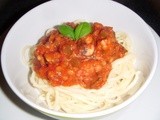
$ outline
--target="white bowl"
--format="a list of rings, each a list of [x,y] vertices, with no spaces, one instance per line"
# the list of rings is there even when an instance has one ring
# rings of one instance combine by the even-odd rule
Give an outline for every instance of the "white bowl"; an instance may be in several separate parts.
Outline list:
[[[117,111],[123,108],[129,104],[133,101],[142,93],[149,83],[154,75],[156,69],[158,56],[156,43],[152,34],[146,23],[135,13],[126,7],[118,3],[112,1],[104,0],[53,0],[45,3],[33,9],[27,13],[16,22],[7,35],[2,48],[1,60],[3,72],[6,79],[9,85],[19,98],[32,107],[40,111],[45,114],[50,116],[54,118],[65,119],[70,119],[74,118],[85,119],[96,118],[108,115]],[[134,50],[138,63],[138,68],[144,73],[145,81],[139,90],[131,97],[129,99],[118,105],[109,109],[93,113],[79,114],[69,114],[60,112],[56,112],[45,108],[36,104],[35,101],[36,96],[36,92],[31,86],[28,81],[28,68],[24,67],[21,57],[21,52],[23,48],[27,45],[32,45],[36,44],[37,40],[42,36],[47,29],[64,22],[77,20],[78,19],[83,19],[90,22],[99,22],[104,25],[111,26],[117,31],[123,31],[127,33],[131,37]]]

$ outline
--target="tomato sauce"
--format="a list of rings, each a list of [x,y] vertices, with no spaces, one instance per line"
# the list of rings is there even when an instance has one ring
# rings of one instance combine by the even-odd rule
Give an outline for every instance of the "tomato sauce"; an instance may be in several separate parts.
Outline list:
[[[71,39],[60,34],[56,29],[50,32],[49,35],[42,37],[36,46],[34,53],[33,68],[37,75],[41,78],[48,80],[51,85],[56,86],[66,86],[79,85],[85,88],[90,89],[98,89],[102,87],[106,82],[109,74],[112,68],[111,63],[115,60],[124,56],[127,51],[125,48],[116,41],[115,34],[112,27],[104,26],[101,24],[96,22],[92,24],[92,33],[88,34],[87,36],[83,37],[76,41],[72,40]],[[72,23],[66,23],[72,27],[76,27],[76,24]]]

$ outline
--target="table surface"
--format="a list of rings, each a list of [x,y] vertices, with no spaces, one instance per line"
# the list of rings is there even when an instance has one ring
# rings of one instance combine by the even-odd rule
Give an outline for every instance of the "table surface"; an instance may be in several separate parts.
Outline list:
[[[12,117],[8,116],[5,119],[4,114],[8,115],[6,113],[11,113],[11,115],[17,115],[17,113],[21,113],[20,117],[21,116],[23,116],[28,120],[33,120],[31,119],[38,120],[54,120],[41,114],[27,105],[16,96],[9,87],[7,83],[6,82],[1,69],[0,70],[0,97],[4,97],[2,98],[4,99],[0,98],[2,100],[0,106],[0,120],[3,120],[8,118],[12,118]],[[27,12],[36,6],[43,3],[47,1],[48,0],[0,0],[0,49],[1,49],[3,41],[11,26],[22,16]],[[114,0],[128,7],[134,11],[140,16],[144,19],[144,21],[152,27],[156,33],[160,35],[160,0]],[[150,110],[153,111],[159,107],[160,108],[160,105],[160,104],[154,104],[154,106],[145,106],[146,104],[150,104],[150,100],[152,102],[159,102],[156,100],[160,100],[160,97],[157,98],[157,94],[153,93],[153,95],[150,90],[154,88],[156,92],[160,86],[158,88],[158,83],[160,84],[157,79],[157,81],[152,82],[151,86],[147,90],[139,99],[138,103],[136,103],[137,101],[131,105],[129,111],[131,112],[128,114],[132,113],[132,109],[134,109],[134,104],[139,105],[147,109],[141,109],[133,114],[131,115],[138,115],[144,111],[144,115],[146,111],[148,114]],[[156,113],[151,113],[151,115],[147,115],[143,117],[142,118],[142,119],[147,118],[147,120],[160,120],[160,117],[156,116],[160,113],[160,109],[159,108],[159,112],[157,109]],[[143,102],[144,97],[146,97],[147,99],[148,93],[152,97],[150,98],[151,99],[144,103]],[[118,119],[114,119],[116,120],[120,120],[122,119],[120,118],[125,118],[122,120],[127,120],[127,118],[123,115]],[[19,120],[22,119],[17,116],[13,116],[14,120],[15,119]],[[11,108],[15,108],[15,110],[13,109],[9,109]],[[129,116],[128,119],[130,119]],[[130,115],[125,115],[128,116]]]
[[[0,0],[0,36],[12,25],[23,15],[27,12],[34,7],[47,1],[49,0]],[[134,11],[140,16],[144,19],[144,21],[148,24],[160,35],[160,0],[114,0],[128,7]]]

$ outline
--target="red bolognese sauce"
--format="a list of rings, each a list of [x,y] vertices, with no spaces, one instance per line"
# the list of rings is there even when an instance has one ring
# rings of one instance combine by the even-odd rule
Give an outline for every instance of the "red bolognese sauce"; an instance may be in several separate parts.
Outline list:
[[[124,56],[127,51],[123,46],[118,43],[115,37],[115,33],[112,28],[113,27],[104,26],[100,23],[96,22],[91,24],[92,28],[92,32],[89,34],[77,40],[72,40],[71,38],[64,36],[56,29],[50,32],[48,35],[41,38],[35,49],[34,54],[33,64],[33,68],[36,73],[40,78],[45,79],[53,86],[66,86],[79,85],[85,88],[90,89],[98,89],[102,87],[106,82],[109,74],[112,68],[111,63],[115,60]],[[71,22],[66,24],[70,26],[70,27],[74,28],[78,25],[72,22]]]

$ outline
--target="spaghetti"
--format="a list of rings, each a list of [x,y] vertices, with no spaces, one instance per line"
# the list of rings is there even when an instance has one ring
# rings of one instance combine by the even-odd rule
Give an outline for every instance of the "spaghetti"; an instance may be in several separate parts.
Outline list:
[[[39,90],[39,94],[40,94],[38,99],[39,103],[42,103],[51,109],[58,111],[69,113],[85,113],[98,111],[110,108],[121,103],[127,99],[136,92],[141,85],[143,81],[143,76],[141,72],[136,70],[134,65],[136,61],[136,59],[133,53],[132,54],[131,43],[129,37],[124,33],[120,32],[116,32],[116,38],[119,44],[121,44],[126,50],[127,48],[127,53],[125,53],[125,56],[113,61],[112,64],[112,68],[108,76],[107,80],[102,86],[97,89],[87,89],[80,84],[75,84],[68,86],[58,85],[60,86],[53,86],[49,81],[44,78],[40,77],[36,72],[33,67],[33,63],[32,62],[30,66],[32,71],[30,77],[30,82],[33,86]],[[35,51],[35,46],[30,48],[32,50],[30,51]],[[33,58],[33,53],[31,56],[31,61]]]

